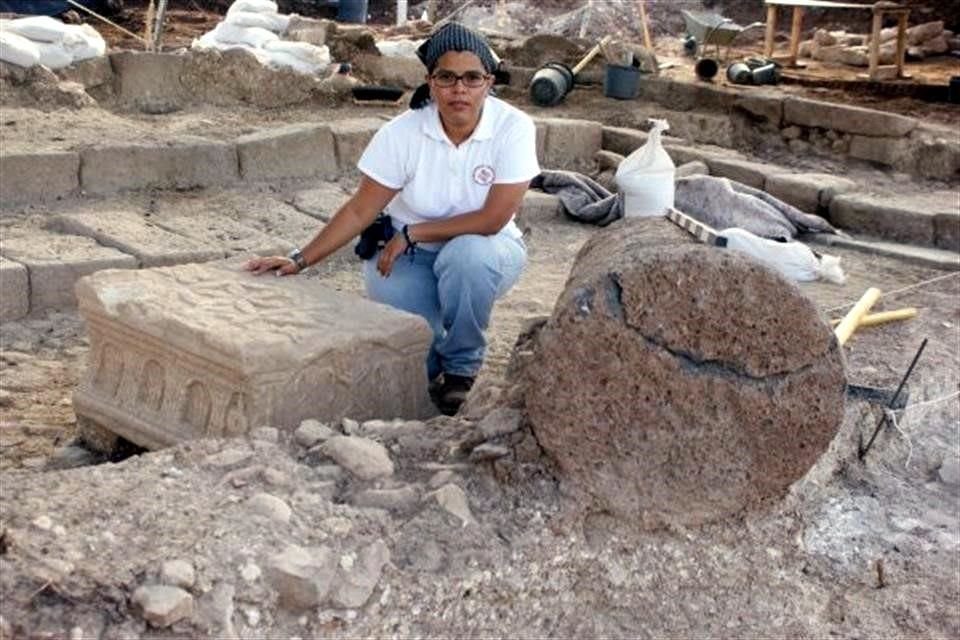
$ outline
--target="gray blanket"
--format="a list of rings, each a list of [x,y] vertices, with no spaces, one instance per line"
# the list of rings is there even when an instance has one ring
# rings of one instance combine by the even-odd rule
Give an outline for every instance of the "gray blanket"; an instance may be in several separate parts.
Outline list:
[[[675,207],[695,219],[717,230],[735,227],[745,229],[758,236],[774,239],[787,239],[795,237],[797,233],[814,232],[836,233],[835,229],[822,218],[805,213],[763,191],[723,178],[708,176],[692,176],[678,179],[676,185]],[[614,194],[587,176],[576,172],[547,170],[532,180],[531,186],[558,196],[563,208],[568,215],[580,221],[605,226],[623,216],[623,199],[621,194]]]
[[[728,228],[741,228],[761,237],[773,239],[790,239],[801,233],[815,232],[836,233],[836,229],[822,218],[805,213],[765,192],[728,179],[710,176],[693,176],[676,180],[675,207],[695,219],[719,231]]]
[[[595,224],[599,226],[605,226],[622,217],[623,213],[622,196],[611,192],[588,176],[570,171],[546,170],[532,180],[531,187],[543,190],[544,192],[557,195],[565,212],[570,216],[580,221]]]

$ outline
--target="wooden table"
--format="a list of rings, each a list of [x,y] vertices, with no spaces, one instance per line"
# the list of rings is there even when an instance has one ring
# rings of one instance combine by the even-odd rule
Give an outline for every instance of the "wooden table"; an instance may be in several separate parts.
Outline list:
[[[793,7],[793,11],[788,54],[786,60],[788,66],[796,67],[800,41],[803,16],[807,8],[845,9],[859,9],[871,11],[873,15],[872,26],[869,44],[869,65],[867,77],[873,81],[891,78],[907,78],[903,71],[906,49],[906,32],[909,9],[894,2],[877,2],[871,5],[823,0],[764,0],[767,7],[767,14],[764,56],[773,57],[774,38],[780,6]],[[880,34],[884,15],[896,15],[898,20],[897,43],[897,51],[894,65],[879,65]]]

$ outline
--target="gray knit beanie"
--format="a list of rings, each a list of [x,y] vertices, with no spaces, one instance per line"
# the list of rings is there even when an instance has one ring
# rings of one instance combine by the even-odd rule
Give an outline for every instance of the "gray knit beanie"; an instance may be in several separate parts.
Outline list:
[[[498,65],[489,45],[482,35],[456,22],[451,22],[443,25],[434,31],[431,35],[416,51],[418,57],[430,73],[434,70],[439,59],[442,55],[450,51],[467,52],[474,53],[481,61],[487,73],[494,73]],[[410,105],[411,109],[419,109],[426,105],[430,99],[428,85],[424,84],[415,91],[411,99]]]

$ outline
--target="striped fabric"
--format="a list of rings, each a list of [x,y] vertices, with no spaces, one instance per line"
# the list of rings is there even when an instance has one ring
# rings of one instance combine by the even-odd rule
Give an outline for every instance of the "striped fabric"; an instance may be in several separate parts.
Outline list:
[[[724,247],[727,245],[727,239],[719,235],[714,229],[671,207],[667,211],[666,218],[696,238],[699,242],[713,246]]]

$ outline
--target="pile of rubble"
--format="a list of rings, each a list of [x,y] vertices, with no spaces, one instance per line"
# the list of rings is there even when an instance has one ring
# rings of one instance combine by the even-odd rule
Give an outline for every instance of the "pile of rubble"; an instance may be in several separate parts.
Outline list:
[[[800,57],[812,58],[819,61],[865,67],[869,66],[869,35],[853,34],[842,31],[828,31],[824,29],[817,29],[812,39],[800,43]],[[941,55],[951,51],[960,52],[960,40],[954,32],[945,29],[943,21],[934,21],[915,26],[906,30],[906,55],[908,59],[921,60],[930,56]],[[881,31],[879,52],[881,64],[894,64],[897,53],[897,27],[891,27]]]

